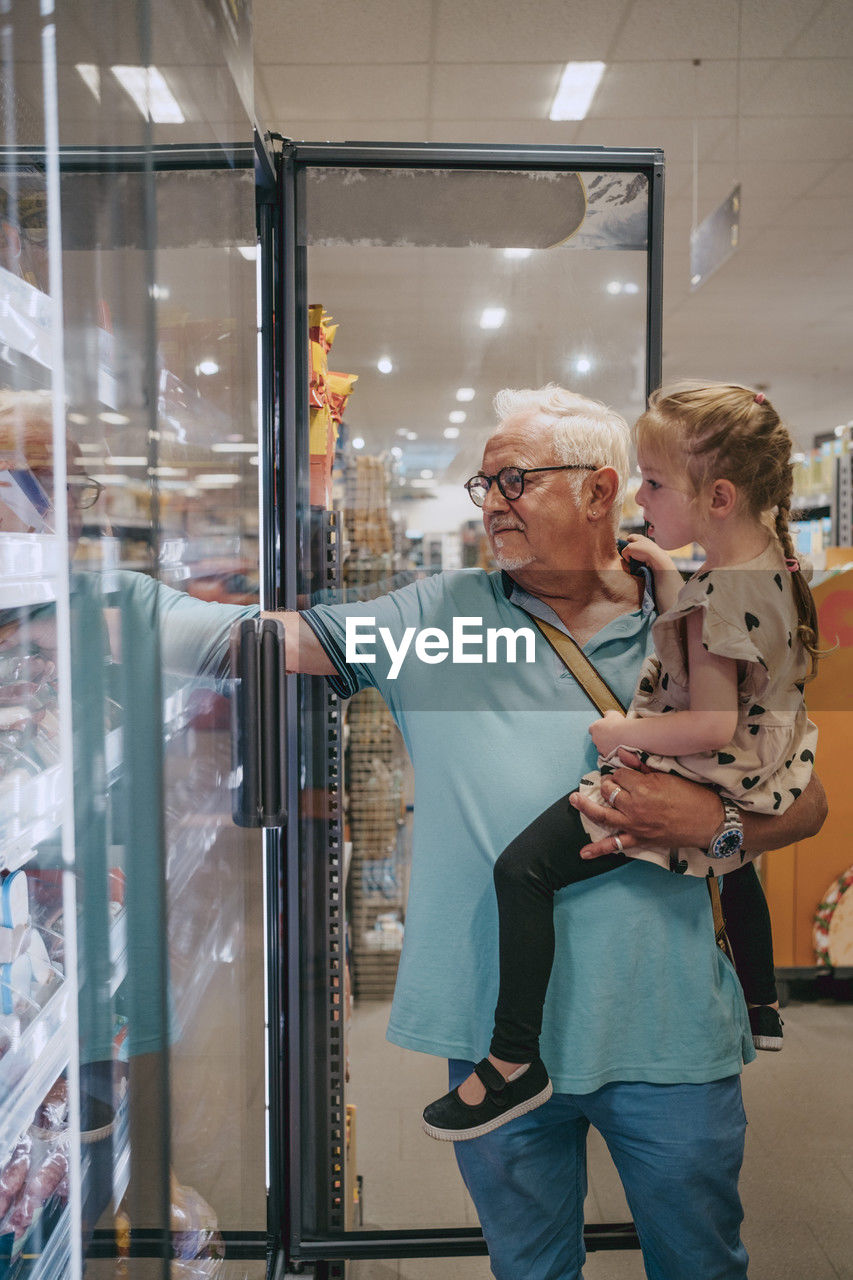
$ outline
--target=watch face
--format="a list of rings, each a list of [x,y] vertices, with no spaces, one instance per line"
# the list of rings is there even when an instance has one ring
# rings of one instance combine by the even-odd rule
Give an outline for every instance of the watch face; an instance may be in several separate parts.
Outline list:
[[[708,851],[708,856],[715,858],[729,858],[740,852],[743,844],[743,833],[739,828],[722,832],[712,843]]]

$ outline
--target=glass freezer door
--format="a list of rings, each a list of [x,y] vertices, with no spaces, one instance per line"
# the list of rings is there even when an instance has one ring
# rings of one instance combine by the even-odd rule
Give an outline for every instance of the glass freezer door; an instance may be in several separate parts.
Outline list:
[[[435,570],[489,565],[481,525],[462,485],[480,466],[482,444],[492,425],[491,398],[498,389],[556,382],[608,403],[632,420],[659,379],[663,160],[661,152],[577,148],[285,143],[280,168],[282,226],[279,347],[284,459],[281,507],[281,604],[292,609],[319,600],[371,598]],[[281,998],[283,1036],[278,1141],[286,1194],[279,1211],[290,1256],[333,1269],[346,1258],[471,1255],[471,1267],[483,1268],[483,1242],[448,1145],[424,1140],[418,1122],[424,1102],[447,1089],[443,1061],[397,1049],[383,1038],[405,931],[415,779],[392,716],[371,690],[342,705],[319,680],[300,680],[290,703],[300,745],[291,798],[282,910],[286,931]],[[587,1234],[589,1247],[619,1247],[636,1242],[630,1223],[596,1223],[592,1214]]]

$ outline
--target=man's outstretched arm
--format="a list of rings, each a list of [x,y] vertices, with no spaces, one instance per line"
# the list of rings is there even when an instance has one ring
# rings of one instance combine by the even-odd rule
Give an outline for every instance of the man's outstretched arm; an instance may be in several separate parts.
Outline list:
[[[286,668],[288,672],[322,676],[329,676],[335,674],[335,667],[323,648],[316,634],[299,612],[264,611],[261,617],[277,619],[285,626],[285,646]]]
[[[651,771],[647,766],[627,767],[627,763],[638,765],[637,757],[627,752],[619,752],[626,766],[609,775],[606,781],[620,788],[617,809],[597,804],[579,794],[577,808],[598,823],[612,827],[617,822],[622,846],[627,850],[649,844],[677,847],[707,848],[723,817],[721,799],[712,789],[675,775]],[[824,789],[814,773],[809,784],[783,814],[760,814],[749,810],[741,811],[745,852],[753,857],[763,852],[784,847],[817,834],[826,818],[827,804]],[[586,846],[584,856],[598,856],[613,852],[613,839],[609,836]]]

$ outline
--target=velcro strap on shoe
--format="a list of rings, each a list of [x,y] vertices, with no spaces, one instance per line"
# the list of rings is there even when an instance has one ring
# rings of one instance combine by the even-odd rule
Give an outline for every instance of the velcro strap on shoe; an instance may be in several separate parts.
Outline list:
[[[487,1057],[474,1066],[475,1073],[487,1089],[494,1092],[502,1092],[506,1085],[506,1080],[494,1066]]]

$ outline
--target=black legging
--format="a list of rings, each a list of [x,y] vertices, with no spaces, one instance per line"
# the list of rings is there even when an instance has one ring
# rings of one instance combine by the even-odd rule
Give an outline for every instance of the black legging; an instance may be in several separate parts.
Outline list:
[[[579,850],[591,841],[566,795],[543,812],[507,846],[495,864],[494,877],[498,902],[500,985],[490,1052],[497,1058],[512,1063],[530,1062],[538,1056],[544,1002],[554,958],[553,896],[560,889],[625,865],[631,860],[618,852],[589,860],[580,859]],[[769,1003],[776,999],[769,911],[752,863],[724,876],[724,905],[729,939],[748,1002]]]

